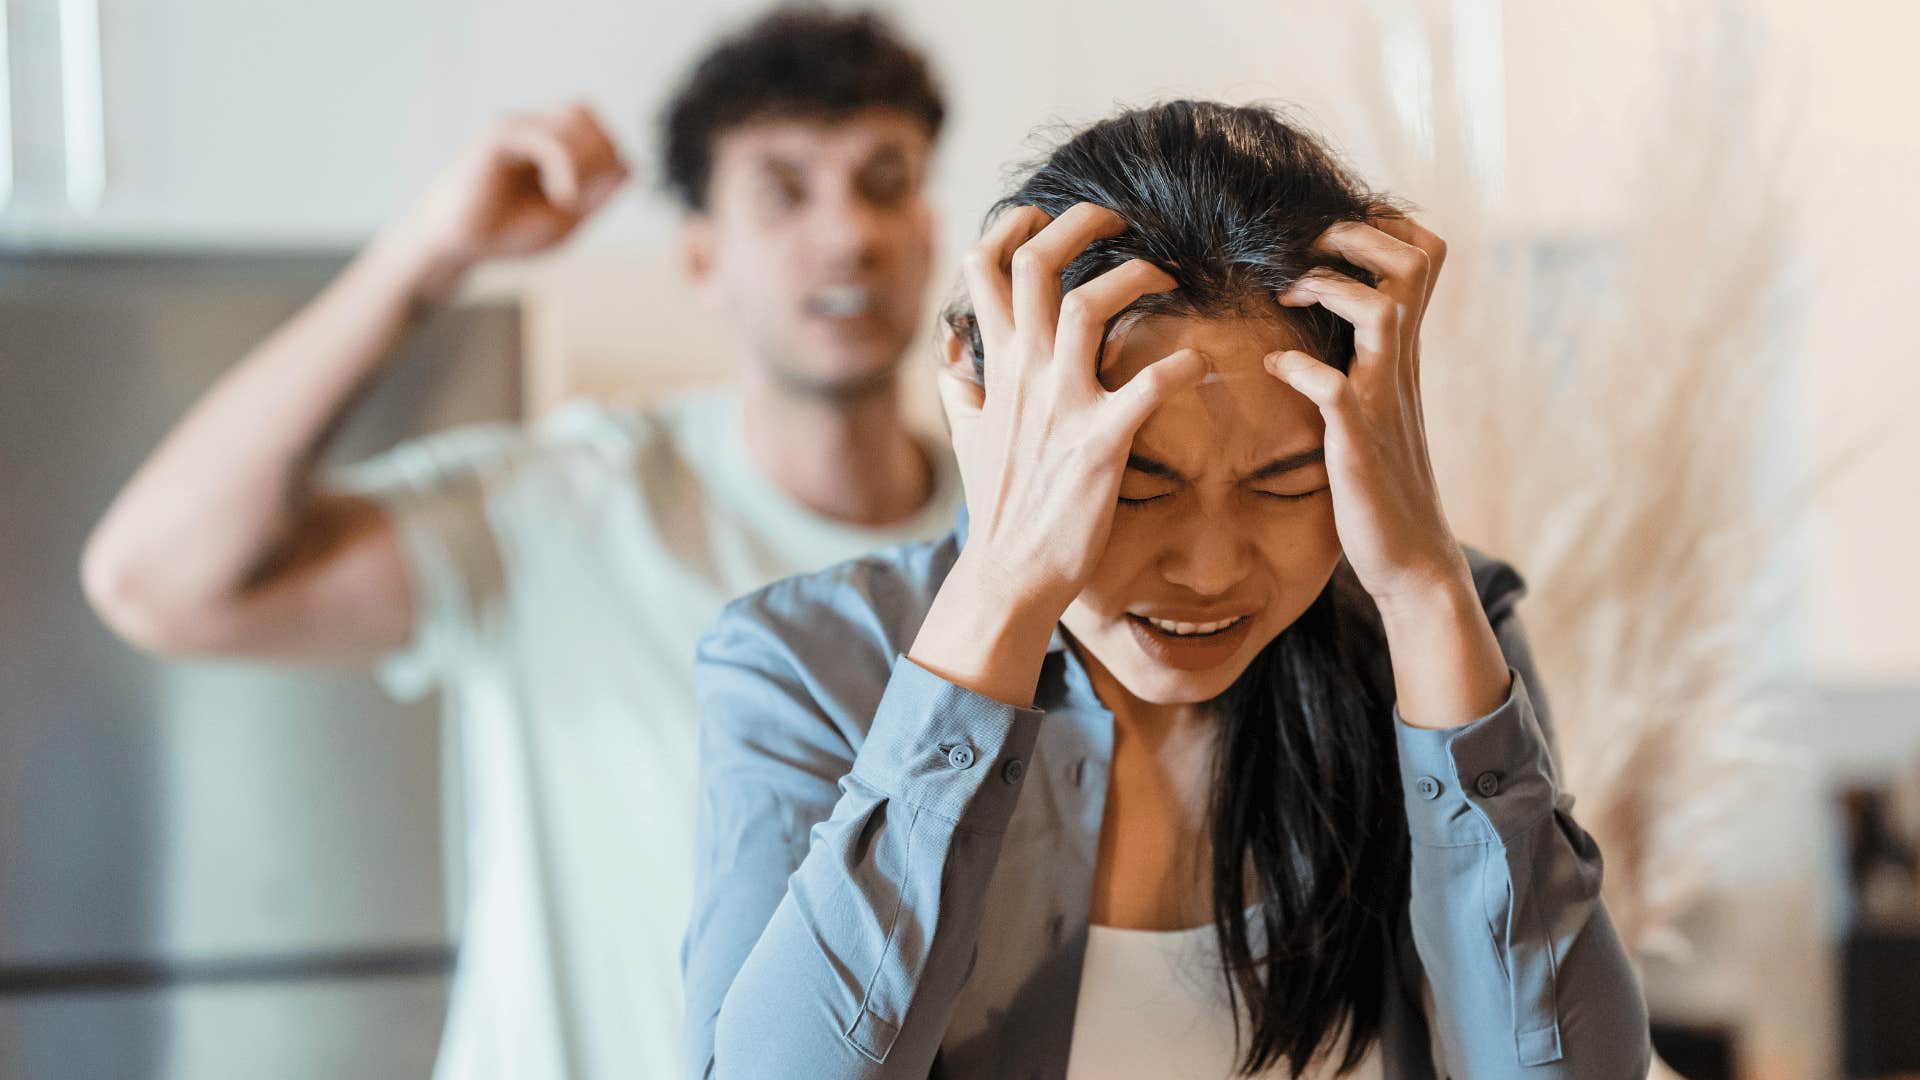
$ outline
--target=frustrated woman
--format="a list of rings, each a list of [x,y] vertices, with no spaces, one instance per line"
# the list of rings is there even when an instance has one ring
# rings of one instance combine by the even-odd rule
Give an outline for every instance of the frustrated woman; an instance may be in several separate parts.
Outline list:
[[[943,391],[968,509],[955,535],[784,582],[735,603],[701,645],[698,680],[703,719],[697,898],[685,950],[691,1076],[862,1077],[1645,1077],[1650,1053],[1643,995],[1600,899],[1601,856],[1557,786],[1547,714],[1514,606],[1523,586],[1512,567],[1460,546],[1447,523],[1429,465],[1419,388],[1419,326],[1445,255],[1442,241],[1350,178],[1313,137],[1262,108],[1174,101],[1087,127],[1043,159],[1001,204],[964,265],[968,300],[948,310]]]

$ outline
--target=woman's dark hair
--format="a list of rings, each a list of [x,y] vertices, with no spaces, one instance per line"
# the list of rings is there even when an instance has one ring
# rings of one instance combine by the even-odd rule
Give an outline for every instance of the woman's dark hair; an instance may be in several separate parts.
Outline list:
[[[744,123],[771,118],[842,119],[869,107],[893,108],[923,122],[930,138],[937,138],[945,118],[945,102],[923,55],[903,41],[881,15],[865,11],[844,12],[812,4],[793,4],[776,8],[707,51],[672,97],[662,116],[661,135],[665,185],[688,210],[705,210],[714,148],[721,136]]]
[[[1344,565],[1308,610],[1265,648],[1211,708],[1218,719],[1211,815],[1213,913],[1246,1072],[1258,1072],[1284,1059],[1295,1073],[1346,1039],[1341,1071],[1355,1067],[1380,1033],[1408,899],[1408,837],[1390,709],[1390,670],[1376,611]],[[1370,274],[1310,247],[1331,224],[1400,212],[1389,199],[1365,190],[1318,140],[1267,107],[1176,101],[1123,113],[1078,131],[1035,164],[988,216],[1030,204],[1055,217],[1080,201],[1109,207],[1128,223],[1125,233],[1094,243],[1064,269],[1061,288],[1069,290],[1133,258],[1147,259],[1175,278],[1177,290],[1143,298],[1129,312],[1232,316],[1260,310],[1290,322],[1318,357],[1345,372],[1353,355],[1352,326],[1322,308],[1281,308],[1271,298],[1312,267],[1330,267],[1371,285]],[[949,306],[944,318],[970,348],[976,376],[985,381],[988,363],[972,312],[964,300]],[[1258,927],[1249,926],[1250,890],[1258,910]],[[1251,1031],[1239,1032],[1241,1000]]]

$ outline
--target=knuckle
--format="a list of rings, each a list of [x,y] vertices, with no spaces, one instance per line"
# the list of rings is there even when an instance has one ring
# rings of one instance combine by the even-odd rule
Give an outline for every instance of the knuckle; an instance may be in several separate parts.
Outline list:
[[[1331,400],[1339,400],[1349,391],[1350,383],[1344,374],[1330,366],[1322,364],[1313,371],[1312,377],[1316,383],[1321,394]]]
[[[1129,260],[1118,269],[1132,279],[1148,284],[1169,283],[1173,282],[1172,275],[1150,260],[1136,257]]]
[[[1029,243],[1018,248],[1014,253],[1010,262],[1012,272],[1019,277],[1037,277],[1045,274],[1047,269],[1045,257],[1040,251]]]
[[[1391,298],[1375,293],[1377,298],[1369,301],[1370,317],[1388,332],[1396,332],[1401,324],[1403,307]]]
[[[495,118],[490,122],[485,130],[484,137],[488,142],[495,144],[504,143],[516,137],[524,129],[525,119],[518,114],[506,114]]]
[[[1008,236],[1020,231],[1037,232],[1052,220],[1041,208],[1029,204],[1016,207],[1006,215],[1003,221],[1003,229]]]
[[[1060,310],[1062,319],[1089,323],[1102,321],[1095,301],[1081,289],[1075,289],[1066,293],[1061,300]]]

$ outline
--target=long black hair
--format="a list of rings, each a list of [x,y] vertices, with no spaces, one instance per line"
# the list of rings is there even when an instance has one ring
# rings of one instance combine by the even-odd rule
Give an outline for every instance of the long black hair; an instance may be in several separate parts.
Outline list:
[[[1356,1066],[1380,1033],[1408,891],[1408,841],[1390,709],[1390,670],[1376,612],[1344,563],[1308,610],[1264,649],[1211,708],[1217,719],[1211,830],[1213,915],[1245,1070],[1252,1074],[1284,1059],[1295,1073],[1345,1041],[1340,1071]],[[1130,313],[1239,314],[1259,310],[1290,321],[1318,357],[1345,372],[1354,354],[1352,325],[1320,308],[1280,308],[1271,298],[1312,267],[1329,267],[1372,285],[1367,272],[1310,247],[1331,224],[1400,212],[1391,199],[1365,190],[1320,141],[1268,107],[1177,101],[1125,112],[1081,129],[1027,168],[1017,186],[988,216],[1028,204],[1056,216],[1083,200],[1113,209],[1129,224],[1124,234],[1095,242],[1063,270],[1061,288],[1071,289],[1135,257],[1153,262],[1175,278],[1177,290],[1143,298]],[[986,358],[972,311],[960,300],[947,308],[945,319],[970,347],[977,377],[986,379]],[[1250,1031],[1240,1031],[1240,1002],[1244,1002]],[[1250,926],[1250,890],[1259,914]]]

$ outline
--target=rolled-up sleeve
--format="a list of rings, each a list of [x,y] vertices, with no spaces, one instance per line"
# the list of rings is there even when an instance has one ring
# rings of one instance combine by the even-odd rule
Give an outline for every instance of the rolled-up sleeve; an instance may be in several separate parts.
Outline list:
[[[849,731],[837,714],[846,701],[824,701],[784,643],[735,606],[702,642],[696,672],[702,719],[695,901],[683,955],[688,1010],[688,1076],[926,1077],[972,962],[981,910],[1042,717],[958,687],[897,656],[865,731]]]
[[[415,701],[439,686],[492,620],[498,620],[505,589],[505,573],[489,513],[488,476],[506,472],[528,452],[529,441],[517,428],[500,423],[454,429],[406,441],[371,459],[329,470],[324,482],[333,489],[373,501],[385,512],[395,531],[407,569],[414,615],[408,643],[383,657],[375,668],[380,685],[394,698]]]
[[[1508,613],[1495,623],[1510,666],[1511,688],[1505,703],[1461,728],[1422,730],[1394,715],[1412,846],[1411,920],[1415,945],[1434,997],[1431,1011],[1441,1074],[1457,1078],[1548,1077],[1592,1080],[1645,1077],[1650,1059],[1647,1012],[1637,975],[1601,900],[1602,861],[1599,849],[1571,815],[1573,800],[1559,789],[1548,735],[1534,706],[1538,682],[1518,618]]]

